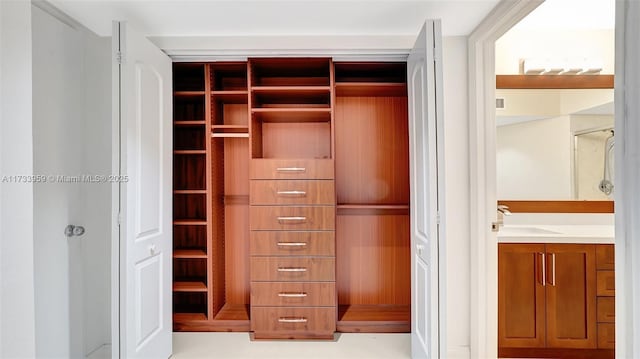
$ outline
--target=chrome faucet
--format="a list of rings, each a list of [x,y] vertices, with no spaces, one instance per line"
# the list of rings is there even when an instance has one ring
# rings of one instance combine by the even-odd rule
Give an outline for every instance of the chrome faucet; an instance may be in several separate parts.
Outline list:
[[[509,216],[513,214],[509,211],[509,207],[505,205],[498,205],[497,208],[497,221],[492,223],[492,229],[494,232],[498,232],[500,228],[500,227],[504,225],[504,216]]]

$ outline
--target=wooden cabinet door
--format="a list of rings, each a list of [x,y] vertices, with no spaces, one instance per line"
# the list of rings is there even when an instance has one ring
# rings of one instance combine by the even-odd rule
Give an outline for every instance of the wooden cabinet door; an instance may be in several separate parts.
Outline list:
[[[596,291],[596,254],[594,245],[572,244],[546,244],[548,281],[546,286],[547,314],[547,348],[597,348]]]
[[[544,270],[543,261],[545,249],[545,244],[499,244],[498,259],[498,314],[499,348],[526,348],[545,347],[545,303]]]

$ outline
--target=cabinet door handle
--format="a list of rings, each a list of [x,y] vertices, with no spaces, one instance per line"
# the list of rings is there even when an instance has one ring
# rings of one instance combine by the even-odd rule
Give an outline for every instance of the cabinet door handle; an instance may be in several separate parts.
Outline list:
[[[280,323],[306,323],[307,321],[307,319],[303,317],[282,317],[278,319],[279,324]]]
[[[278,172],[293,173],[291,172],[298,173],[306,172],[306,168],[302,167],[279,167],[275,169]]]
[[[307,293],[303,292],[298,293],[286,292],[282,292],[278,294],[279,297],[296,298],[298,298],[307,297]]]
[[[302,216],[280,216],[276,218],[280,224],[296,224],[305,223],[306,221],[306,217]]]
[[[552,283],[550,280],[550,283],[552,286],[556,286],[556,262],[555,253],[551,253],[551,262],[552,268],[551,273]]]
[[[276,270],[278,270],[278,272],[306,272],[307,270],[307,268],[303,267],[280,267]]]
[[[302,247],[307,245],[307,243],[303,242],[278,242],[277,244],[278,246],[287,247]]]
[[[286,190],[288,191],[278,191],[276,192],[278,196],[285,197],[306,197],[306,191],[290,190]]]
[[[539,252],[539,254],[541,257],[542,278],[542,285],[545,286],[546,286],[546,260],[545,253]]]

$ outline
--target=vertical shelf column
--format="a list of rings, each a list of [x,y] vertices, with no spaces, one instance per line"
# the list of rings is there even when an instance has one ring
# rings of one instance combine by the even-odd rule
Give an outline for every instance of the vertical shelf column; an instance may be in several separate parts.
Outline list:
[[[335,283],[335,201],[333,143],[333,73],[331,60],[325,58],[301,59],[250,59],[249,64],[249,81],[251,128],[250,208],[251,302],[251,328],[256,339],[332,339],[336,328],[337,306]]]
[[[173,286],[174,326],[178,331],[184,323],[201,322],[206,321],[210,313],[208,302],[209,277],[208,272],[208,221],[210,217],[208,212],[206,164],[208,160],[206,106],[205,76],[204,64],[181,64],[175,63],[173,72],[174,104],[174,147],[173,190],[174,196],[173,219],[173,269],[174,281]]]

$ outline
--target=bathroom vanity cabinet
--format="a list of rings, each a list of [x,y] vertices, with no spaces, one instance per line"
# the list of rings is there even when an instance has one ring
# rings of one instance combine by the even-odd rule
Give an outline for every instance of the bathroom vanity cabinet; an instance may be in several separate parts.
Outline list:
[[[614,247],[610,244],[598,244],[500,243],[498,248],[498,305],[499,357],[523,357],[530,354],[539,357],[563,357],[574,355],[587,358],[613,358],[614,338]]]
[[[173,285],[174,331],[251,331],[255,338],[333,338],[334,332],[410,332],[410,308],[409,158],[406,63],[372,63],[334,62],[329,58],[255,58],[244,62],[174,63],[174,223],[174,280]]]

